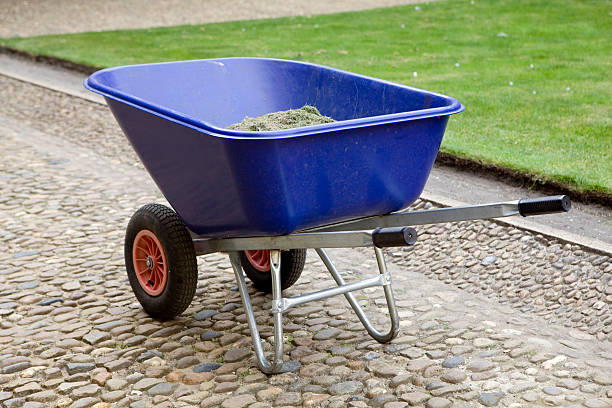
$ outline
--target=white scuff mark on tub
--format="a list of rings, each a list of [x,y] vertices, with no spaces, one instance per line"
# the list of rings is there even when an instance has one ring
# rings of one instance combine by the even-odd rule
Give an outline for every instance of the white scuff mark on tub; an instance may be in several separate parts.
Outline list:
[[[212,63],[220,66],[224,67],[224,63],[217,61],[212,61]]]

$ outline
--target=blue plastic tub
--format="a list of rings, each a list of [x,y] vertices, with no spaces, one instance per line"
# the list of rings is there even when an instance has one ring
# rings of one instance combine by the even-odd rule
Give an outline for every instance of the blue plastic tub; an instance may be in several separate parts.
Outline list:
[[[422,191],[438,151],[449,115],[463,111],[463,106],[454,98],[319,65],[275,59],[229,58],[127,66],[107,69],[95,73],[84,82],[87,88],[104,96],[118,122],[145,166],[170,204],[193,232],[210,237],[278,235],[359,217],[383,214],[403,209],[416,200]],[[272,132],[227,131],[226,126],[262,114],[301,107],[306,104],[315,106],[323,113],[339,122]]]

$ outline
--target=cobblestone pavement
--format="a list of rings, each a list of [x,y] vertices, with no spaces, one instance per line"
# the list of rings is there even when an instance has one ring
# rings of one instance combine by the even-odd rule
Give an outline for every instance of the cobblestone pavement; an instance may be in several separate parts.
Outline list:
[[[215,253],[199,258],[199,286],[192,306],[177,320],[159,323],[144,315],[127,282],[123,261],[123,234],[128,218],[142,203],[163,201],[105,108],[0,77],[0,152],[0,346],[0,405],[7,407],[106,407],[110,406],[155,407],[375,406],[388,408],[414,406],[432,408],[549,406],[612,407],[611,258],[491,222],[462,223],[418,228],[421,237],[413,250],[390,250],[388,257],[402,322],[400,336],[390,344],[382,345],[370,339],[342,297],[318,302],[290,311],[285,319],[287,355],[303,364],[298,372],[266,377],[255,368],[248,329],[227,257]],[[329,251],[348,280],[374,273],[375,260],[370,250],[341,250]],[[286,295],[324,288],[332,283],[315,253],[310,253],[304,275]],[[370,289],[357,296],[378,326],[387,326],[382,290]],[[271,334],[270,297],[250,291],[268,348]]]

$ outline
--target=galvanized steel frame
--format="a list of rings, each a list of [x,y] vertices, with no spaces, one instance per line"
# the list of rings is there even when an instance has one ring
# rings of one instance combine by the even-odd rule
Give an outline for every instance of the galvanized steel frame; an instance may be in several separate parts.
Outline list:
[[[460,207],[455,207],[403,212],[357,219],[310,229],[288,235],[235,238],[219,238],[211,239],[195,236],[193,238],[196,255],[201,255],[217,252],[226,252],[248,250],[255,250],[264,248],[279,249],[318,248],[340,248],[372,246],[372,230],[376,228],[389,228],[482,219],[505,217],[519,214],[518,201],[507,202]]]
[[[263,373],[270,374],[289,371],[300,366],[283,362],[283,337],[282,314],[291,308],[305,303],[338,295],[344,295],[368,333],[376,340],[382,343],[392,340],[399,333],[399,316],[393,295],[391,275],[387,270],[382,250],[374,246],[372,235],[375,228],[387,228],[512,216],[519,213],[517,201],[461,207],[456,207],[397,213],[358,219],[315,228],[297,233],[281,236],[210,239],[195,236],[193,240],[197,256],[214,252],[227,252],[233,268],[247,319],[259,368]],[[271,364],[266,358],[247,288],[244,273],[238,251],[270,248],[272,287],[272,298],[271,311],[274,322],[274,350]],[[283,298],[281,291],[281,280],[280,273],[281,251],[295,248],[314,248],[338,286],[293,297]],[[351,283],[346,283],[323,248],[369,247],[373,245],[379,271],[378,276]],[[354,296],[351,292],[375,286],[382,286],[389,312],[391,326],[388,332],[382,334],[373,326]]]
[[[391,276],[387,270],[381,248],[374,247],[379,269],[379,276],[347,284],[340,275],[327,254],[323,249],[317,248],[317,252],[338,286],[331,288],[298,296],[286,298],[282,297],[280,279],[280,250],[270,250],[272,285],[272,304],[270,312],[272,313],[274,322],[274,349],[272,363],[269,362],[265,356],[262,343],[247,288],[244,273],[238,252],[230,252],[229,256],[236,278],[252,339],[258,366],[263,373],[272,374],[289,371],[300,366],[284,363],[283,358],[283,337],[282,314],[291,308],[304,303],[343,294],[370,335],[379,342],[388,342],[396,336],[399,330],[399,318],[391,287]],[[351,292],[374,286],[382,286],[384,291],[390,315],[391,327],[387,333],[382,333],[375,329]]]

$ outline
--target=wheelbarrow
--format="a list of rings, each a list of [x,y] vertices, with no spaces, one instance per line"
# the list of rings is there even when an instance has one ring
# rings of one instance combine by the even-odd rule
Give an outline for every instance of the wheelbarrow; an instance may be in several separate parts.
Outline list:
[[[228,58],[126,66],[97,71],[85,81],[85,87],[104,96],[110,108],[145,167],[173,209],[157,204],[145,205],[132,216],[125,235],[125,260],[129,280],[136,297],[150,316],[168,320],[184,312],[194,297],[198,277],[196,256],[216,252],[228,253],[247,318],[259,369],[269,374],[293,370],[300,365],[283,359],[283,312],[305,303],[343,294],[368,332],[377,342],[390,342],[399,332],[399,318],[392,290],[392,280],[385,264],[382,248],[414,245],[417,239],[416,225],[569,211],[571,203],[567,195],[480,205],[402,212],[419,197],[434,163],[449,116],[465,109],[456,99],[443,95],[319,65],[278,59]],[[298,108],[310,104],[337,122],[293,129],[259,132],[226,130],[226,126],[266,113]],[[341,277],[324,248],[373,247],[379,271],[376,276],[348,283]],[[335,281],[335,287],[285,298],[281,292],[295,283],[304,269],[305,248],[314,248]],[[246,285],[245,273],[257,289],[272,293],[271,311],[274,323],[274,340],[272,361],[266,359]],[[375,329],[351,292],[382,285],[390,315],[390,328],[385,333]]]

